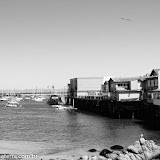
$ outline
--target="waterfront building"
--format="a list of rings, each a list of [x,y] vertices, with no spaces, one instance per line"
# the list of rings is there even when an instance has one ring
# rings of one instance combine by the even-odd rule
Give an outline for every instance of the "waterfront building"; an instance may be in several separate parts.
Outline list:
[[[73,97],[79,97],[94,96],[98,96],[102,95],[102,86],[104,81],[104,77],[82,77],[80,78],[76,78],[70,79],[70,83],[69,88],[70,96]]]
[[[143,78],[142,85],[142,89],[144,93],[144,95],[143,96],[146,103],[157,105],[160,105],[160,69],[153,69],[150,74],[149,76],[144,79]]]
[[[114,77],[116,78],[110,78],[108,82],[109,84],[109,90],[111,97],[112,100],[121,101],[134,101],[141,100],[142,95],[141,92],[141,83],[139,81],[139,77],[134,77],[124,78],[126,77],[122,78],[123,77],[118,78]]]

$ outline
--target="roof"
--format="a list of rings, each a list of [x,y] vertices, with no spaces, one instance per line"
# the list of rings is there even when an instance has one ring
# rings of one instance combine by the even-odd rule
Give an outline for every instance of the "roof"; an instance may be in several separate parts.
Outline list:
[[[102,79],[102,81],[104,77],[78,77],[74,78],[71,79]]]
[[[155,76],[156,75],[157,76],[158,75],[158,71],[160,71],[160,69],[153,69],[151,72],[150,76]]]
[[[131,81],[137,80],[141,77],[137,76],[139,77],[118,77],[110,78],[111,81],[111,78],[114,82],[118,82]]]
[[[149,77],[144,78],[146,79],[154,79],[158,77],[159,76],[151,76]]]

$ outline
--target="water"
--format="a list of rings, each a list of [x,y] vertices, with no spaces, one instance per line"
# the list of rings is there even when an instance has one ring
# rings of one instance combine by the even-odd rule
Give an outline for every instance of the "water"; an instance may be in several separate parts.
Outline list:
[[[140,120],[124,119],[112,119],[105,117],[93,114],[85,113],[78,111],[73,112],[64,110],[57,110],[53,108],[45,103],[37,102],[31,102],[27,101],[22,103],[22,108],[5,108],[5,103],[3,102],[0,103],[0,142],[9,142],[13,144],[18,144],[17,148],[25,147],[29,150],[37,154],[50,154],[59,153],[63,151],[76,150],[83,148],[87,150],[93,148],[99,149],[108,148],[113,145],[118,144],[126,147],[131,144],[138,139],[141,133],[143,133],[145,138],[154,140],[156,144],[160,144],[160,131],[156,130],[151,130],[143,125]]]

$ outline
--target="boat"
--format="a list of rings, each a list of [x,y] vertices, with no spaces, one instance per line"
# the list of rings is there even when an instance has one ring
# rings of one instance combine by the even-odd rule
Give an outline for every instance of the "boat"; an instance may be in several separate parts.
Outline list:
[[[62,104],[62,101],[60,96],[56,95],[51,95],[47,101],[47,104],[52,105],[57,105]]]
[[[52,105],[52,107],[57,109],[60,110],[76,110],[78,109],[73,107],[73,106],[59,105]]]
[[[65,110],[68,109],[64,106],[60,105],[51,105],[52,107],[57,109],[60,110]]]
[[[75,108],[72,106],[68,106],[68,108],[67,106],[68,110],[77,110],[79,108]]]
[[[34,98],[33,100],[37,102],[42,102],[44,100],[41,98]]]
[[[24,99],[21,97],[15,97],[16,102],[17,101],[20,101]]]
[[[14,100],[10,100],[9,102],[8,100],[5,106],[6,107],[21,107],[21,106],[18,102]]]
[[[0,101],[7,101],[9,98],[9,96],[5,96],[3,95],[3,91],[2,89],[2,94],[0,98]]]
[[[38,96],[36,97],[31,98],[35,101],[40,102],[41,102],[46,99],[45,98],[44,96]]]
[[[2,97],[1,96],[0,101],[7,101],[8,99],[8,97]]]

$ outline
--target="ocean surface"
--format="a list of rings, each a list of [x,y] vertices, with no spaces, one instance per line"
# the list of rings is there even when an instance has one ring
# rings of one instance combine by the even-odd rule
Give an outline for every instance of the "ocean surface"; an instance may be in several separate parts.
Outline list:
[[[47,155],[66,151],[82,149],[89,149],[93,148],[101,150],[109,147],[116,144],[126,147],[136,141],[142,133],[146,139],[154,140],[156,144],[160,144],[160,130],[152,130],[147,127],[142,121],[134,119],[113,119],[106,117],[90,113],[77,111],[57,110],[43,102],[21,101],[22,107],[18,108],[5,108],[5,102],[0,102],[0,142],[9,142],[13,144],[19,144],[19,148],[24,146],[33,151],[34,153],[39,154]]]

